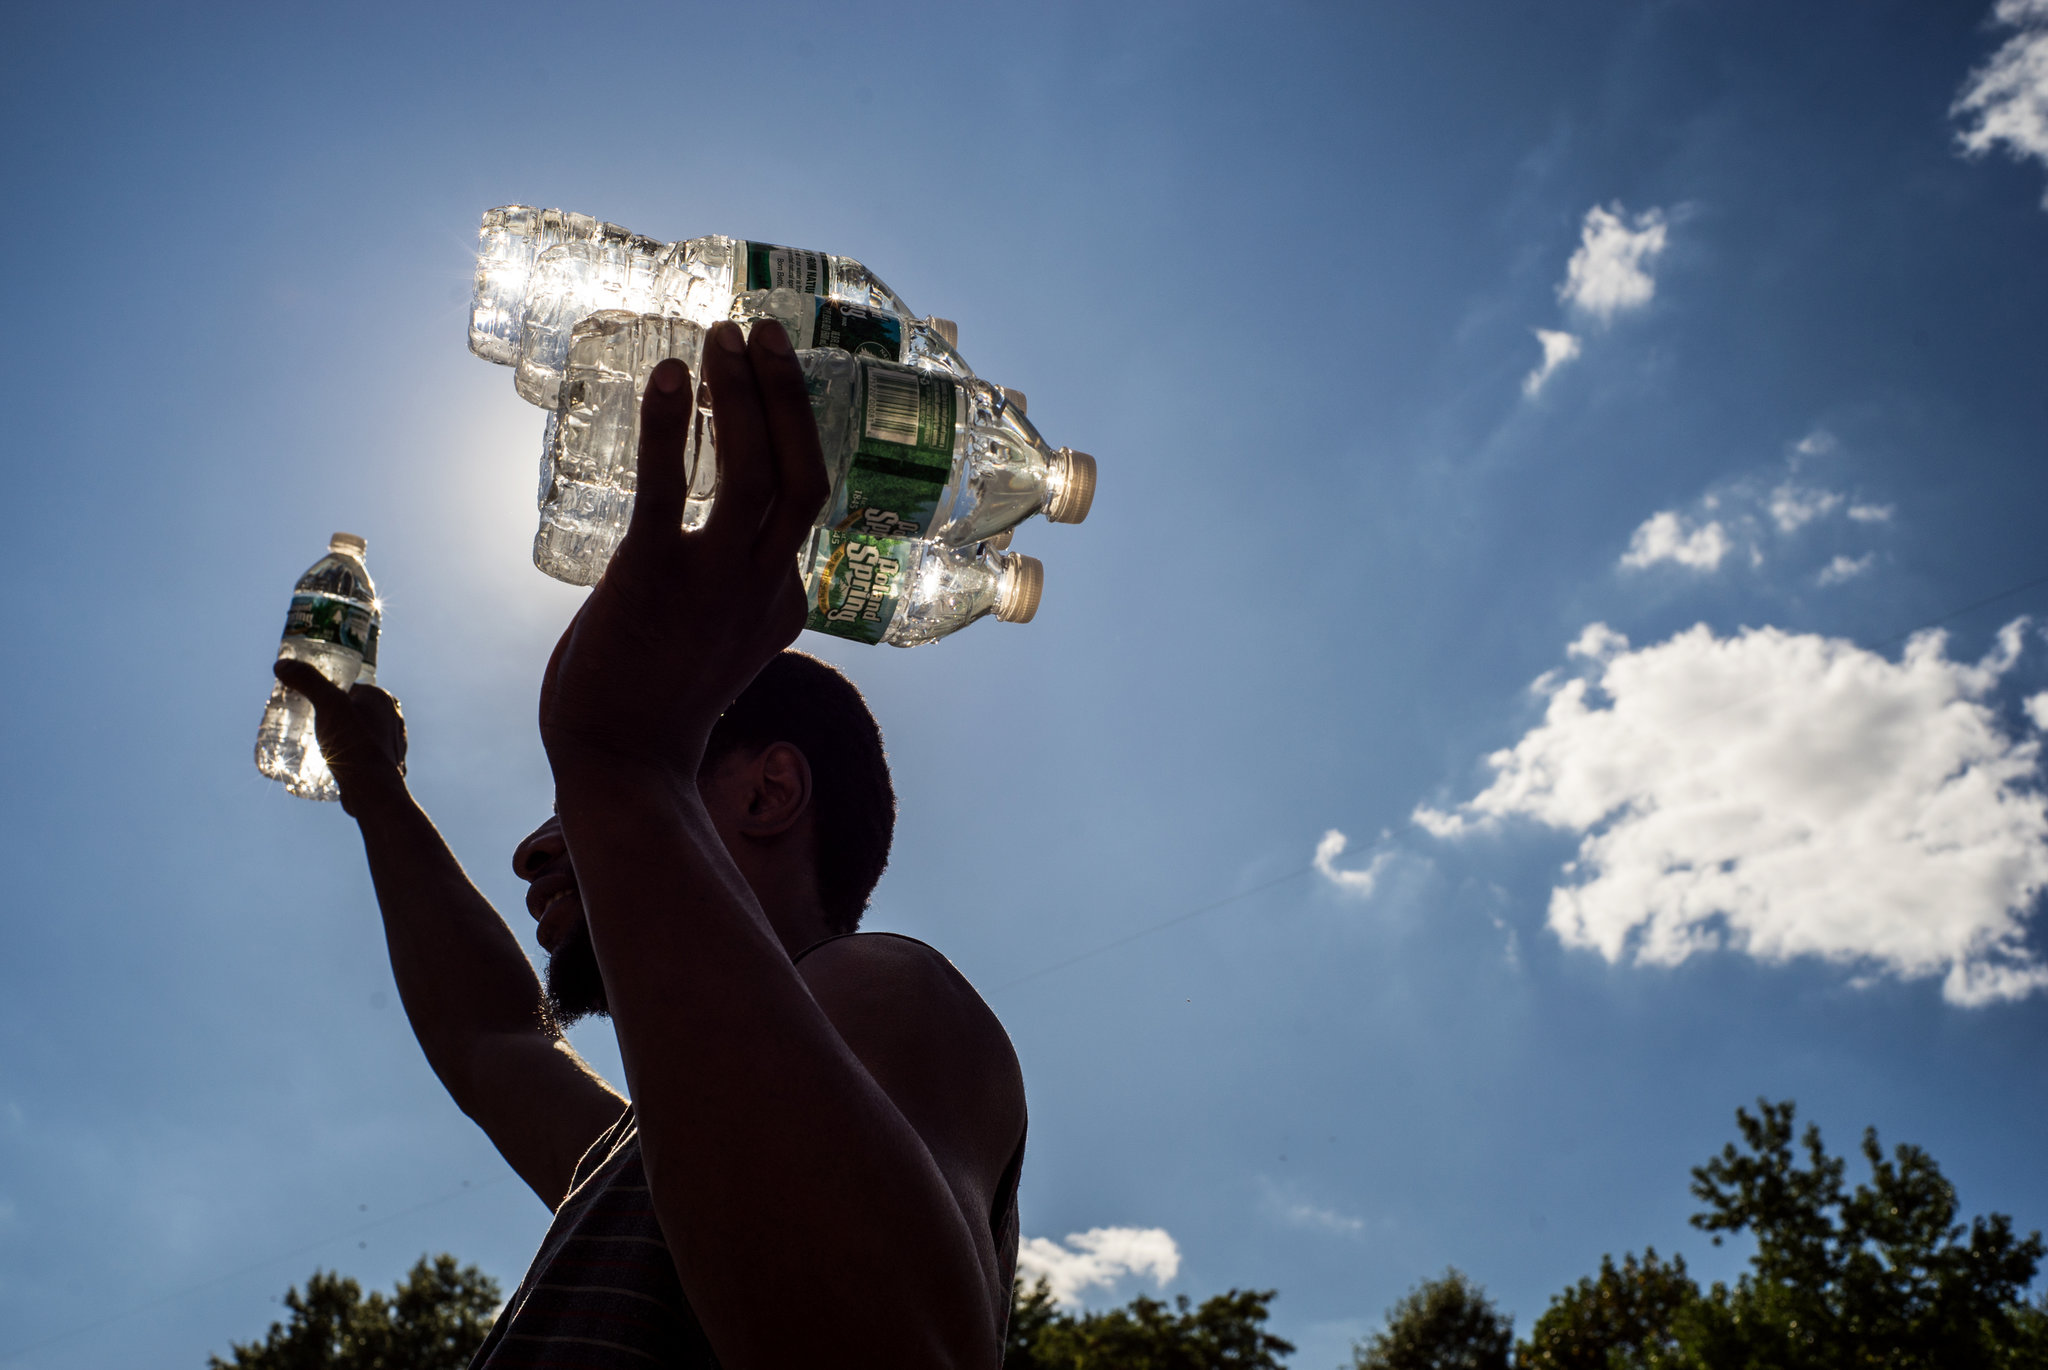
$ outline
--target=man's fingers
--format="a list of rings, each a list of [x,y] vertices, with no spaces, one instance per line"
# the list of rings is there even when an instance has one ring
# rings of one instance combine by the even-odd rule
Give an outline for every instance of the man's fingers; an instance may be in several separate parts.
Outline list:
[[[773,498],[775,477],[771,439],[745,337],[735,323],[723,322],[712,328],[705,347],[704,366],[711,396],[719,464],[718,494],[704,533],[735,555],[750,547]],[[780,329],[781,325],[764,321],[755,330]]]
[[[350,712],[347,694],[318,670],[306,662],[281,657],[274,663],[273,672],[276,679],[285,686],[303,695],[315,706],[316,718],[338,717]]]
[[[784,327],[764,325],[755,327],[749,339],[749,353],[774,454],[775,496],[756,550],[764,560],[788,562],[793,558],[830,492],[815,417],[809,401],[805,378]]]
[[[675,534],[680,528],[689,485],[686,457],[694,409],[694,388],[688,365],[672,357],[657,364],[651,371],[641,404],[636,495],[629,531],[645,526]]]

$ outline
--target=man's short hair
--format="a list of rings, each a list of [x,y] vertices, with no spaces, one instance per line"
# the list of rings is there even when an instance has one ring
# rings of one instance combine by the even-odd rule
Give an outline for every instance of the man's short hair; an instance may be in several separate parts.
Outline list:
[[[802,751],[811,770],[819,900],[835,933],[855,931],[886,865],[892,844],[896,802],[880,729],[859,690],[844,674],[818,658],[787,649],[769,662],[719,719],[710,733],[703,764],[707,769],[741,748],[755,753],[779,741]]]

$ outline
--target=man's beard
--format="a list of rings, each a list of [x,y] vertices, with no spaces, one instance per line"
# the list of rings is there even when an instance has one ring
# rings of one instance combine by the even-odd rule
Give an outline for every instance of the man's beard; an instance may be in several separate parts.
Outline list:
[[[603,982],[586,925],[579,919],[560,947],[549,955],[545,977],[545,1003],[554,1023],[562,1029],[588,1016],[609,1017]]]

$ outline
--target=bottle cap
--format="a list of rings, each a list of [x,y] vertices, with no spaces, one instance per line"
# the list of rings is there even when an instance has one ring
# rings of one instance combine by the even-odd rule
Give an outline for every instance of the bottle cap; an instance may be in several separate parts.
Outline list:
[[[1015,408],[1020,415],[1028,415],[1027,398],[1025,392],[1005,386],[998,386],[1009,406]]]
[[[366,540],[360,536],[345,532],[336,532],[331,535],[329,546],[331,552],[341,553],[361,558],[366,548]]]
[[[999,551],[1007,551],[1012,544],[1014,529],[1006,529],[982,541],[988,549]]]
[[[944,340],[948,347],[957,350],[959,329],[955,321],[931,315],[925,320],[926,326],[936,333]]]
[[[999,585],[995,612],[999,622],[1028,623],[1035,615],[1041,599],[1043,583],[1043,566],[1039,559],[1023,554],[1010,554],[1007,559]]]
[[[1046,507],[1046,517],[1052,522],[1078,524],[1084,520],[1092,507],[1097,477],[1097,462],[1088,453],[1062,448],[1059,452],[1060,489]]]

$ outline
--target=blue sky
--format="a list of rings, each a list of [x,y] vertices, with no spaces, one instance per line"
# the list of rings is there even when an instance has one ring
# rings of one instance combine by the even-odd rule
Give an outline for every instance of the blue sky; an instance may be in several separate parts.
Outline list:
[[[1038,1259],[1097,1307],[1141,1291],[1276,1287],[1275,1327],[1326,1367],[1411,1283],[1455,1262],[1527,1324],[1605,1251],[1677,1248],[1708,1276],[1736,1268],[1687,1229],[1686,1171],[1729,1137],[1737,1104],[1789,1095],[1845,1150],[1865,1124],[1932,1149],[1972,1210],[2048,1225],[2040,1065],[2048,587],[1955,612],[2044,576],[2048,152],[2038,87],[1998,85],[1996,54],[2048,53],[2040,0],[2005,7],[1892,3],[872,8],[250,7],[191,14],[80,5],[18,16],[4,62],[10,488],[3,626],[13,659],[0,797],[13,849],[0,1003],[0,1358],[10,1365],[198,1364],[275,1316],[274,1297],[318,1263],[385,1286],[424,1250],[449,1250],[514,1283],[547,1219],[437,1088],[398,1012],[352,824],[261,781],[248,758],[289,584],[337,528],[361,533],[387,606],[382,673],[412,720],[414,787],[487,893],[517,915],[509,851],[550,802],[532,704],[544,657],[580,595],[529,566],[540,417],[462,343],[476,217],[506,201],[574,207],[663,239],[723,232],[856,255],[918,307],[951,316],[979,372],[1027,391],[1040,429],[1101,459],[1103,487],[1087,524],[1021,532],[1048,572],[1041,615],[908,652],[806,640],[864,685],[888,735],[904,812],[870,925],[927,937],[982,986],[1018,1044],[1034,1114],[1022,1209]],[[1071,959],[1235,894],[1245,897],[1068,965]],[[603,1024],[578,1044],[616,1072]]]

